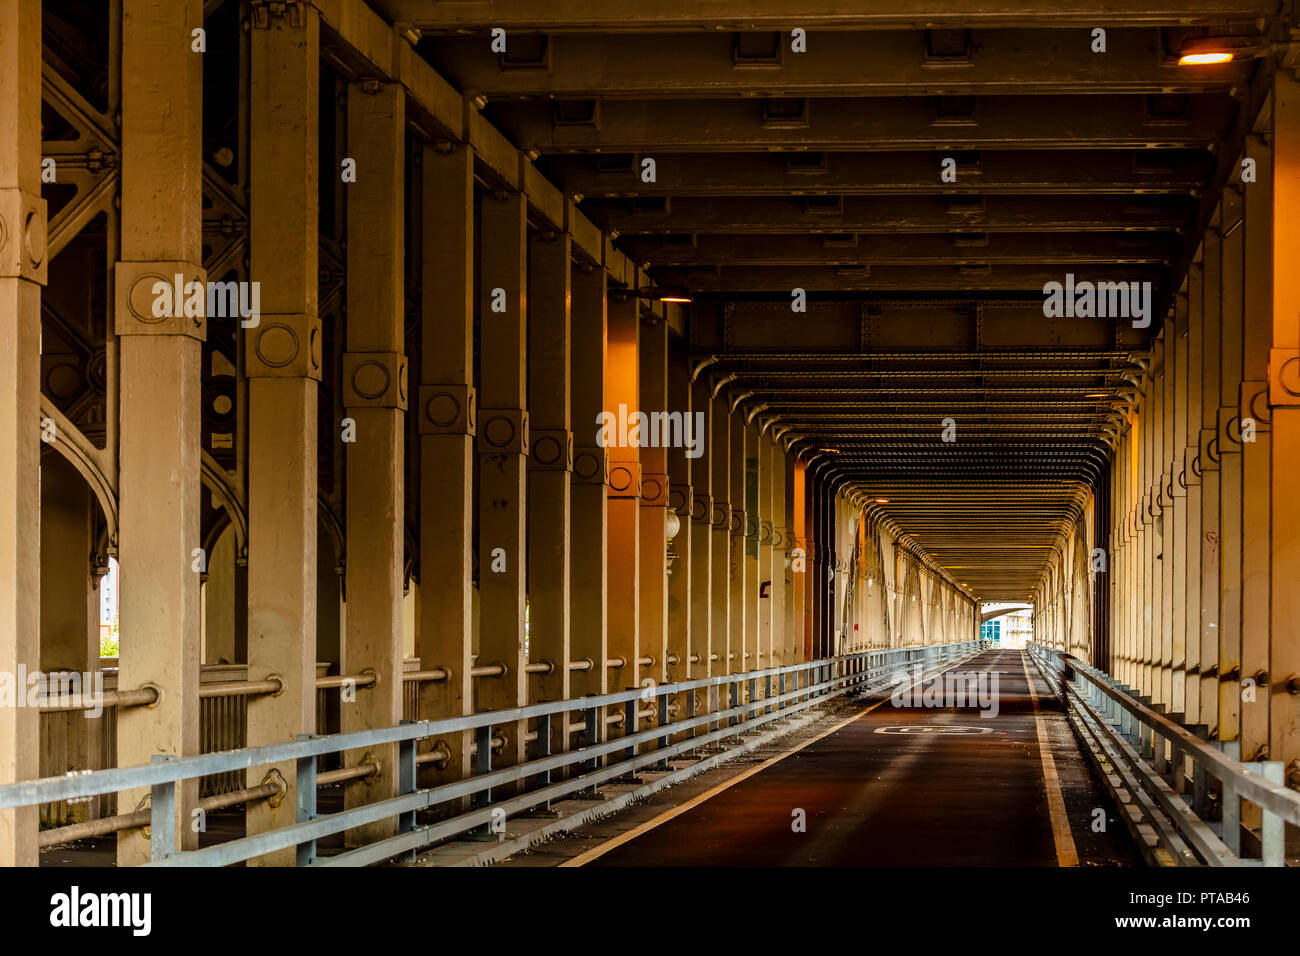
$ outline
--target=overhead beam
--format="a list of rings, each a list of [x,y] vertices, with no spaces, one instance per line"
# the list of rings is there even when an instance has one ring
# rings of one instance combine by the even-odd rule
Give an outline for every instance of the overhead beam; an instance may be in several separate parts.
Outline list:
[[[792,52],[789,37],[756,35],[759,57],[747,60],[733,33],[718,31],[685,35],[557,35],[528,41],[528,60],[492,54],[484,36],[433,37],[422,41],[417,50],[460,89],[493,99],[582,97],[631,98],[752,96],[757,88],[772,96],[909,96],[942,94],[1199,92],[1224,89],[1248,81],[1253,65],[1244,59],[1202,69],[1179,68],[1160,31],[1144,28],[1116,28],[1108,24],[1106,53],[1093,52],[1091,32],[1072,29],[1003,29],[974,31],[965,56],[930,57],[925,30],[864,32],[843,30],[808,32],[805,55]],[[672,68],[665,69],[664,53],[670,53]],[[771,41],[770,58],[763,42]]]
[[[1163,0],[1138,5],[1119,0],[1095,0],[1063,8],[1056,0],[893,0],[888,4],[846,6],[836,0],[812,0],[796,12],[783,0],[714,0],[704,8],[695,0],[665,0],[626,9],[597,0],[481,0],[471,3],[430,3],[426,0],[375,0],[375,5],[389,20],[430,33],[454,33],[500,27],[508,31],[623,32],[819,29],[892,29],[954,25],[968,28],[1017,25],[1144,26],[1211,23],[1267,17],[1275,12],[1272,0]]]
[[[635,154],[549,155],[540,161],[545,172],[564,192],[593,198],[625,196],[888,195],[904,192],[941,194],[976,191],[982,194],[1014,193],[1053,194],[1193,194],[1202,188],[1214,172],[1214,156],[1207,150],[1113,150],[1064,153],[1045,165],[1040,151],[916,151],[880,152],[674,153],[656,156],[656,181],[645,183]],[[954,182],[943,181],[943,159],[952,157]]]
[[[1072,267],[1105,264],[1146,264],[1173,263],[1180,249],[1172,234],[1105,235],[1100,233],[1077,235],[1061,233],[1040,235],[928,236],[786,235],[780,236],[707,234],[673,239],[690,238],[687,242],[642,237],[625,239],[621,244],[625,252],[644,267],[699,266],[830,266],[847,264],[913,266],[940,263],[995,263],[1009,265],[1059,265]]]
[[[928,352],[968,352],[1008,350],[1061,353],[1074,349],[1141,350],[1155,328],[1137,329],[1129,322],[1083,317],[1046,319],[1043,315],[1041,294],[1019,299],[940,298],[809,301],[806,312],[794,313],[788,287],[779,301],[722,301],[703,298],[693,306],[691,348],[723,359],[722,370],[744,372],[735,365],[766,350],[788,359],[795,352],[808,357],[797,363],[789,385],[797,386],[819,374],[831,379],[843,372],[843,361],[827,364],[826,352],[833,356],[913,350]],[[781,371],[768,360],[748,372],[781,379]],[[1047,366],[1053,363],[1036,357],[1034,361]]]
[[[1063,282],[1064,274],[1060,268],[1012,265],[942,266],[885,265],[876,267],[854,266],[725,266],[711,273],[669,268],[653,270],[654,279],[667,285],[682,286],[701,292],[789,292],[794,289],[829,291],[1041,291],[1047,282]],[[1151,268],[1108,267],[1092,269],[1087,275],[1096,281],[1151,282],[1154,288],[1159,289],[1164,272]]]
[[[964,197],[913,196],[876,197],[848,196],[815,202],[776,198],[758,202],[737,197],[696,198],[661,201],[653,205],[635,204],[627,200],[600,200],[584,202],[584,208],[596,222],[623,235],[677,233],[747,233],[760,234],[813,233],[834,234],[1040,232],[1164,232],[1182,230],[1195,212],[1188,201],[1173,197],[1044,197],[1022,196]]]
[[[1237,105],[1227,93],[1150,100],[1145,96],[1107,95],[1006,96],[934,98],[925,106],[908,97],[791,99],[583,100],[539,111],[534,103],[507,102],[488,104],[488,116],[522,149],[544,152],[589,150],[661,153],[678,151],[719,152],[756,149],[871,150],[1030,148],[1034,149],[1135,148],[1149,147],[1186,148],[1210,146],[1227,133]]]

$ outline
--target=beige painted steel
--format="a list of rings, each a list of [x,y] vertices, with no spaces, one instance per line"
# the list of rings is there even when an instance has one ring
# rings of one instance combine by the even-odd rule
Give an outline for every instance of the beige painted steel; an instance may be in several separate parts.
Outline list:
[[[683,430],[682,441],[667,450],[668,481],[668,509],[676,518],[679,530],[666,544],[673,555],[667,567],[667,641],[663,672],[666,681],[683,681],[692,668],[689,662],[695,605],[691,598],[695,577],[693,566],[696,534],[691,517],[694,501],[694,451],[686,445],[686,434]],[[696,432],[689,363],[685,344],[675,333],[669,332],[667,361],[667,408],[681,413],[684,430],[689,427],[691,439],[700,450],[708,432]],[[685,715],[686,695],[675,695],[680,715]],[[679,317],[669,313],[668,326],[674,328]],[[676,310],[679,306],[667,304],[665,310]]]
[[[347,228],[347,313],[343,392],[345,415],[355,426],[355,440],[346,444],[346,608],[342,674],[376,673],[375,685],[340,690],[341,731],[345,733],[396,725],[402,718],[404,551],[404,481],[403,454],[408,373],[404,351],[404,247],[405,99],[400,85],[350,83],[347,95],[347,155],[356,161],[356,181],[346,184]],[[388,745],[343,755],[348,768],[374,759],[379,773],[347,783],[344,806],[350,808],[389,798],[398,792],[397,745]],[[396,820],[387,819],[346,832],[347,845],[353,846],[395,834]]]
[[[1221,481],[1219,449],[1217,434],[1220,372],[1222,245],[1219,230],[1222,216],[1221,209],[1212,220],[1203,240],[1203,298],[1202,424],[1199,441],[1202,476],[1200,620],[1201,664],[1201,721],[1209,726],[1217,740],[1220,726],[1219,675],[1219,643],[1221,554],[1220,513]]]
[[[317,587],[318,481],[317,400],[321,370],[318,251],[320,27],[315,8],[306,7],[300,20],[273,17],[251,34],[250,151],[250,277],[259,284],[262,313],[257,326],[244,329],[245,369],[249,379],[248,476],[249,543],[247,660],[249,680],[280,679],[280,694],[250,696],[247,705],[247,745],[269,745],[316,732]],[[297,800],[296,767],[291,763],[248,769],[247,785],[255,788],[277,772],[286,789],[279,800],[249,802],[245,818],[249,836],[296,823]],[[296,851],[291,847],[250,861],[255,865],[294,865]]]
[[[161,701],[152,708],[126,708],[118,717],[118,764],[124,766],[147,763],[157,754],[191,755],[199,752],[200,575],[204,565],[199,532],[203,319],[183,316],[156,321],[152,314],[154,283],[181,274],[184,282],[204,280],[201,259],[202,56],[190,50],[190,30],[203,26],[201,1],[122,0],[122,52],[121,259],[115,270],[115,326],[120,339],[120,627],[119,686],[132,689],[151,682],[161,688]],[[197,835],[189,820],[197,798],[197,780],[177,788],[177,847],[196,847]],[[116,862],[127,866],[148,860],[149,844],[142,829],[119,834]],[[119,795],[119,812],[140,809],[146,795],[136,790]]]
[[[1271,344],[1273,264],[1272,160],[1267,138],[1254,133],[1246,138],[1245,154],[1256,160],[1256,182],[1244,184],[1243,234],[1242,374],[1237,411],[1242,467],[1241,518],[1241,635],[1239,691],[1242,759],[1268,758],[1271,677],[1269,665],[1271,565],[1271,439],[1267,387],[1269,349]]]
[[[1270,594],[1270,672],[1271,678],[1270,759],[1282,761],[1289,772],[1300,767],[1300,683],[1300,650],[1296,624],[1300,619],[1300,543],[1300,496],[1295,492],[1300,469],[1300,286],[1294,268],[1300,249],[1300,223],[1295,212],[1300,206],[1300,82],[1282,70],[1275,75],[1272,106],[1273,128],[1272,173],[1272,333],[1268,367],[1271,444],[1271,568],[1273,584]]]
[[[1241,604],[1242,561],[1242,450],[1237,409],[1239,389],[1242,376],[1244,244],[1244,205],[1240,187],[1230,183],[1225,189],[1222,204],[1223,217],[1219,402],[1217,442],[1220,461],[1220,612],[1218,633],[1219,651],[1219,740],[1236,740],[1240,738],[1242,609]]]
[[[0,253],[0,671],[13,675],[39,668],[40,602],[40,447],[37,442],[40,405],[41,288],[46,282],[46,207],[40,196],[41,116],[41,5],[34,3],[9,3],[0,8],[0,223],[6,235],[22,237],[22,244],[11,242]],[[38,777],[38,714],[33,708],[4,706],[0,710],[0,785]],[[37,862],[37,808],[0,811],[0,866],[34,866]],[[11,254],[26,245],[25,253]]]
[[[610,669],[609,687],[612,692],[639,687],[641,573],[640,568],[642,463],[638,446],[620,444],[622,436],[615,434],[607,451],[609,458],[607,590],[608,612],[607,650],[611,660],[620,660],[622,665]],[[630,438],[630,416],[642,408],[640,389],[639,345],[642,328],[637,300],[632,295],[615,293],[610,298],[608,308],[608,351],[604,409],[614,416],[615,431],[619,428],[618,418],[627,418]],[[633,727],[623,727],[623,733],[631,733]]]
[[[475,687],[475,710],[511,709],[527,703],[525,631],[526,597],[526,461],[530,446],[526,378],[527,308],[527,200],[520,192],[484,194],[480,211],[480,401],[478,429],[480,618],[477,665],[503,665],[507,670],[500,676],[479,679]],[[493,766],[511,766],[525,759],[524,721],[495,729],[507,740],[499,752],[492,754]]]
[[[746,558],[746,532],[755,504],[747,492],[746,486],[748,467],[746,432],[743,409],[734,409],[730,417],[729,428],[730,454],[728,476],[731,511],[730,536],[728,558],[729,575],[730,615],[728,645],[728,672],[735,673],[749,669],[747,658],[753,643],[748,630],[753,624],[753,611],[748,600],[749,589],[748,562]]]
[[[570,695],[571,623],[571,514],[570,473],[572,468],[571,395],[571,238],[564,233],[535,236],[529,246],[528,277],[530,457],[528,463],[528,538],[529,660],[553,664],[551,671],[532,675],[528,691],[529,702],[567,700]],[[560,719],[553,726],[552,750],[564,750],[569,732]]]
[[[731,620],[735,612],[731,584],[730,530],[732,519],[731,462],[731,417],[725,397],[715,392],[711,404],[709,450],[711,469],[712,511],[710,517],[711,582],[710,675],[730,674],[733,670],[731,658]]]
[[[602,267],[577,267],[572,278],[572,322],[571,392],[574,456],[571,490],[571,545],[570,618],[572,659],[592,662],[592,667],[573,673],[571,691],[576,696],[607,693],[609,670],[600,664],[609,658],[607,638],[608,616],[607,589],[607,450],[597,444],[597,423],[605,405],[605,390],[608,373],[608,347],[606,273]]]
[[[638,408],[647,416],[649,434],[642,434],[643,444],[640,449],[641,491],[639,506],[639,547],[638,650],[640,658],[653,661],[632,671],[637,687],[664,682],[667,651],[668,596],[667,581],[668,571],[666,526],[669,500],[668,449],[663,443],[672,440],[671,428],[665,424],[661,434],[653,416],[670,411],[667,392],[668,324],[662,317],[642,313],[637,361],[638,404],[629,408]]]
[[[446,680],[420,683],[418,714],[424,720],[472,713],[473,701],[473,497],[476,397],[474,391],[474,252],[476,239],[473,149],[451,144],[442,148],[427,145],[421,149],[421,261],[422,278],[420,378],[415,409],[420,461],[420,517],[418,593],[420,599],[414,649],[422,668],[445,667],[451,672]],[[472,734],[465,733],[422,745],[427,749],[443,749],[450,756],[440,767],[425,763],[431,783],[454,781],[470,773]]]
[[[709,676],[712,672],[710,659],[713,647],[712,625],[714,600],[712,559],[714,534],[712,530],[714,452],[712,437],[715,403],[711,400],[707,376],[699,375],[689,384],[691,408],[702,416],[703,427],[699,436],[700,455],[689,464],[692,487],[690,506],[690,580],[690,631],[687,666],[680,671],[684,679],[696,679]]]

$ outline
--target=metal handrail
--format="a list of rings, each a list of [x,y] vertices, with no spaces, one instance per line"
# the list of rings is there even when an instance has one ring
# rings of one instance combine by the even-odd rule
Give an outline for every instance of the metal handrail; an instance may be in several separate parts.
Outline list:
[[[324,736],[306,736],[294,742],[192,756],[158,756],[152,764],[0,785],[0,810],[146,787],[153,788],[151,827],[154,860],[172,865],[186,861],[239,861],[301,842],[306,832],[324,835],[476,793],[576,763],[588,764],[589,773],[538,792],[567,788],[566,793],[592,786],[593,774],[603,779],[611,768],[597,771],[592,764],[607,754],[630,750],[629,761],[638,765],[663,759],[671,751],[691,749],[819,703],[820,699],[896,672],[916,662],[935,663],[977,651],[978,642],[871,651],[814,661],[561,701],[534,704],[506,710],[408,723],[393,727]],[[315,795],[315,756],[394,744],[399,745],[399,762],[410,771],[398,775],[414,784],[415,742],[470,730],[490,735],[492,726],[516,723],[538,717],[539,731],[528,736],[538,740],[544,757],[492,772],[490,755],[478,760],[477,776],[335,814],[202,850],[176,853],[169,814],[174,814],[176,783],[198,777],[296,760],[299,766],[301,794],[309,782]],[[659,725],[602,743],[603,729],[585,747],[549,755],[551,716],[579,710],[589,715],[602,709],[657,698]],[[695,715],[694,692],[730,685],[732,707]],[[670,695],[688,694],[687,717],[669,723]],[[670,738],[704,724],[719,728],[673,745]],[[659,749],[637,756],[637,746],[657,739]],[[739,704],[741,684],[749,684],[749,700]],[[758,681],[766,683],[768,695],[756,696]],[[786,678],[796,678],[794,690],[786,691]],[[637,719],[655,713],[635,708]],[[778,694],[771,695],[772,679],[778,679]],[[802,687],[797,686],[800,673],[807,677]]]
[[[1103,728],[1109,727],[1141,771],[1141,780],[1204,862],[1220,866],[1261,861],[1240,858],[1239,799],[1246,799],[1260,808],[1263,818],[1261,837],[1264,865],[1284,865],[1284,821],[1300,827],[1300,795],[1288,789],[1282,779],[1282,762],[1245,763],[1236,758],[1240,745],[1239,740],[1213,745],[1137,699],[1117,679],[1059,650],[1030,642],[1029,653],[1055,672],[1072,701]],[[1220,827],[1208,821],[1207,777],[1218,780],[1223,789],[1224,820]],[[1175,785],[1171,791],[1158,771],[1145,762],[1151,758],[1171,767]],[[1193,794],[1190,803],[1185,802],[1185,759],[1191,759],[1193,770]]]

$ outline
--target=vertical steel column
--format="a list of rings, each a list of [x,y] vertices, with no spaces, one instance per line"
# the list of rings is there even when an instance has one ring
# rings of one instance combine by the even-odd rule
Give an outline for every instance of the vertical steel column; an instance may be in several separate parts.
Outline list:
[[[1169,596],[1165,624],[1169,642],[1171,666],[1171,706],[1175,711],[1187,713],[1186,686],[1187,659],[1186,646],[1186,623],[1187,509],[1185,463],[1187,424],[1187,345],[1189,302],[1186,282],[1175,300],[1174,320],[1169,339],[1173,352],[1173,360],[1169,368],[1171,394],[1167,399],[1166,459],[1169,469],[1168,492],[1172,499],[1172,509],[1166,511],[1173,524],[1166,529],[1166,588]]]
[[[702,453],[689,464],[693,495],[690,505],[690,632],[688,653],[699,660],[678,671],[684,679],[697,679],[711,675],[713,603],[714,598],[712,560],[714,535],[712,531],[714,450],[712,441],[714,404],[706,377],[698,376],[690,385],[692,410],[703,415],[703,430],[699,437]]]
[[[758,487],[760,505],[758,549],[758,649],[756,667],[767,668],[776,666],[779,661],[774,636],[775,613],[778,601],[776,577],[774,573],[774,541],[779,523],[775,511],[773,456],[771,437],[761,425],[757,433]]]
[[[404,352],[405,116],[404,91],[400,84],[350,83],[347,98],[347,150],[356,163],[356,181],[347,184],[347,316],[342,388],[344,412],[354,428],[354,441],[346,443],[346,618],[342,668],[344,674],[375,673],[373,686],[340,691],[341,732],[394,726],[402,719],[402,606],[404,587],[404,465],[407,362]],[[379,775],[347,784],[344,805],[350,808],[396,796],[400,786],[397,745],[344,753],[345,766],[354,766],[372,758],[380,763]],[[391,818],[347,831],[344,838],[351,847],[397,833],[397,819]]]
[[[745,633],[745,656],[742,670],[750,670],[764,666],[762,635],[762,602],[760,594],[762,584],[761,541],[763,521],[767,518],[766,508],[765,480],[762,471],[762,438],[752,409],[745,413],[745,486],[746,506],[744,532],[744,559],[747,626]]]
[[[747,640],[749,629],[753,624],[754,615],[749,599],[748,563],[746,559],[746,535],[754,504],[746,489],[749,465],[746,444],[746,427],[744,411],[738,403],[733,403],[730,419],[730,450],[729,493],[731,508],[729,555],[730,625],[728,641],[729,673],[738,673],[748,669],[751,640]]]
[[[244,369],[249,379],[248,488],[249,549],[247,662],[249,680],[281,679],[281,693],[247,698],[247,746],[260,746],[316,731],[318,426],[317,401],[322,366],[318,290],[320,20],[316,8],[305,5],[298,16],[267,16],[260,26],[254,18],[251,34],[250,155],[250,277],[259,284],[263,312],[257,325],[244,329]],[[288,788],[281,801],[252,801],[246,811],[246,831],[251,835],[295,823],[297,810],[297,767],[292,761],[271,767],[249,768],[247,786],[256,786],[275,771]],[[297,851],[292,847],[249,861],[259,865],[294,865]]]
[[[1186,585],[1185,590],[1184,645],[1187,664],[1184,707],[1190,722],[1204,722],[1201,691],[1202,673],[1207,664],[1202,657],[1200,630],[1202,600],[1201,579],[1202,535],[1202,463],[1199,456],[1199,438],[1202,425],[1202,369],[1204,346],[1204,309],[1203,296],[1204,268],[1200,249],[1189,269],[1187,344],[1183,477],[1186,486],[1185,567]]]
[[[730,586],[730,531],[732,516],[730,481],[731,456],[730,451],[730,415],[725,398],[718,395],[716,389],[711,396],[710,435],[710,451],[712,507],[710,518],[710,569],[711,581],[709,670],[705,676],[730,673],[732,669],[729,659],[732,600]],[[716,709],[716,690],[709,692],[710,709]]]
[[[202,266],[202,58],[185,39],[203,23],[203,4],[197,0],[164,4],[146,0],[122,0],[122,53],[121,260],[114,271],[115,330],[120,339],[120,625],[125,636],[119,660],[119,687],[134,688],[151,682],[161,688],[161,699],[153,708],[126,708],[118,715],[118,765],[146,764],[157,754],[187,755],[199,753],[200,570],[201,449],[202,345],[207,330],[204,316],[186,316],[174,301],[173,317],[155,318],[152,309],[164,284],[205,282]],[[188,815],[197,799],[197,780],[177,788],[177,848],[188,849],[197,845]],[[127,830],[118,835],[118,865],[144,863],[150,850],[141,830]],[[119,794],[119,809],[136,810],[142,791]]]
[[[653,659],[653,665],[635,667],[627,674],[638,687],[647,679],[659,683],[666,679],[668,597],[667,592],[667,518],[669,506],[668,446],[673,440],[669,419],[657,417],[669,411],[667,389],[668,325],[662,315],[645,312],[642,316],[638,354],[639,407],[648,418],[648,430],[642,435],[641,460],[641,493],[639,505],[639,554],[637,562],[640,587],[638,637],[639,655]]]
[[[474,269],[475,225],[474,155],[470,146],[426,145],[421,150],[421,319],[420,380],[415,411],[419,453],[419,608],[414,647],[422,669],[448,668],[446,680],[419,684],[419,718],[432,719],[470,714],[473,707],[472,657],[473,653],[473,492],[476,419],[474,380]],[[429,771],[432,783],[452,782],[470,775],[472,735],[464,731],[442,740],[420,742],[421,749],[443,748],[449,755],[446,763]]]
[[[1219,740],[1219,645],[1221,548],[1220,543],[1220,501],[1221,491],[1220,454],[1217,430],[1220,386],[1220,361],[1222,258],[1221,224],[1223,211],[1220,207],[1214,214],[1203,238],[1202,333],[1202,424],[1199,440],[1199,453],[1202,487],[1201,514],[1201,564],[1199,639],[1201,643],[1201,690],[1200,719],[1213,729],[1214,736]]]
[[[1268,369],[1271,442],[1271,574],[1275,585],[1270,592],[1270,660],[1271,686],[1270,757],[1292,773],[1300,760],[1300,641],[1294,638],[1300,616],[1300,542],[1300,494],[1296,494],[1296,476],[1300,474],[1300,283],[1294,267],[1300,256],[1300,221],[1295,214],[1300,205],[1300,84],[1290,73],[1280,70],[1274,76],[1273,102],[1272,201],[1272,335]]]
[[[529,245],[529,290],[528,397],[531,455],[528,464],[528,552],[529,646],[527,656],[532,662],[547,661],[553,665],[551,672],[532,675],[527,694],[528,702],[565,700],[570,698],[571,620],[571,507],[570,474],[572,468],[571,395],[571,237],[565,233],[536,236]],[[568,714],[552,722],[554,749],[567,750]]]
[[[607,608],[607,526],[606,503],[608,473],[607,450],[597,443],[600,416],[605,407],[608,345],[606,271],[598,265],[586,264],[575,267],[571,281],[571,406],[574,441],[573,471],[571,481],[571,514],[570,647],[573,660],[592,662],[590,667],[573,673],[570,692],[576,696],[605,693],[608,685]]]
[[[790,630],[787,618],[789,607],[787,554],[791,547],[790,540],[791,533],[787,516],[787,482],[788,474],[786,458],[778,438],[779,431],[774,427],[769,439],[769,453],[772,477],[772,505],[771,509],[772,539],[770,562],[771,640],[772,658],[768,666],[786,666],[794,661],[790,653]]]
[[[527,318],[526,278],[527,252],[527,197],[514,191],[483,195],[480,210],[480,408],[478,433],[479,529],[478,559],[480,599],[478,665],[504,665],[505,674],[479,679],[476,688],[476,710],[485,711],[513,708],[527,703],[525,630],[526,610],[526,462],[530,447],[526,384]],[[505,768],[521,762],[525,757],[524,721],[498,727],[506,741],[495,764]]]
[[[692,591],[696,575],[693,568],[696,532],[692,522],[694,466],[699,459],[687,456],[697,453],[687,446],[688,437],[700,452],[707,439],[707,430],[696,430],[687,343],[674,333],[669,339],[667,374],[667,405],[673,411],[681,411],[683,429],[681,443],[668,449],[669,511],[676,517],[678,529],[670,544],[674,558],[667,569],[667,641],[662,673],[668,682],[684,680],[693,672],[689,662],[694,609]],[[666,304],[665,309],[671,321],[664,323],[671,328],[681,328],[680,306]],[[685,695],[673,695],[679,719],[687,716]],[[668,695],[659,697],[661,719],[667,717]]]
[[[809,547],[807,516],[807,465],[801,459],[791,459],[791,497],[786,509],[793,537],[793,543],[799,554],[792,558],[790,574],[792,601],[792,639],[794,655],[791,662],[800,663],[809,659],[809,641],[810,631],[808,593],[809,589],[808,559]]]
[[[608,650],[611,658],[623,660],[622,666],[610,670],[609,687],[616,691],[638,686],[640,647],[640,501],[642,481],[642,462],[637,444],[649,439],[648,428],[632,431],[632,417],[641,411],[639,354],[641,326],[637,299],[629,293],[613,293],[608,305],[608,373],[605,392],[605,408],[612,417],[609,439],[610,480],[607,504],[608,536]],[[623,725],[624,735],[634,733],[635,726]]]
[[[1238,430],[1242,437],[1241,564],[1241,621],[1240,682],[1252,681],[1250,692],[1239,690],[1242,747],[1248,761],[1268,757],[1271,689],[1270,658],[1271,524],[1271,436],[1268,394],[1268,362],[1272,338],[1273,230],[1271,146],[1267,137],[1258,133],[1247,136],[1245,154],[1256,161],[1256,182],[1244,185],[1242,380],[1237,401]]]
[[[40,3],[9,3],[0,8],[0,229],[12,238],[0,251],[0,671],[13,675],[38,669],[40,622],[40,447],[36,431],[40,416],[41,346],[41,288],[47,283],[46,204],[41,195],[42,28]],[[38,712],[31,707],[0,707],[0,785],[39,777]],[[0,810],[0,866],[37,866],[37,807]],[[147,854],[147,843],[134,861]]]
[[[1238,406],[1242,373],[1244,248],[1244,203],[1240,185],[1230,183],[1225,187],[1222,203],[1222,264],[1219,397],[1217,447],[1220,459],[1220,613],[1218,633],[1219,651],[1219,739],[1240,739],[1241,684],[1242,478],[1243,460]]]

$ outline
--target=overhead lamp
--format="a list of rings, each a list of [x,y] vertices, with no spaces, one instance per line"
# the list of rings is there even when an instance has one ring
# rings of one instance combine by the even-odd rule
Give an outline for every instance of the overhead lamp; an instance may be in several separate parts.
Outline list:
[[[671,286],[657,286],[636,290],[635,295],[640,298],[668,303],[681,304],[690,304],[693,300],[690,291],[683,287]]]
[[[882,504],[889,503],[890,499],[882,497],[878,497],[873,499],[876,504]]]
[[[1278,49],[1285,49],[1286,44],[1276,44],[1260,37],[1238,36],[1208,36],[1187,38],[1180,47],[1178,65],[1215,65],[1231,62],[1236,59],[1246,59],[1263,56]]]

